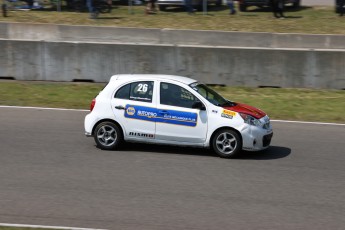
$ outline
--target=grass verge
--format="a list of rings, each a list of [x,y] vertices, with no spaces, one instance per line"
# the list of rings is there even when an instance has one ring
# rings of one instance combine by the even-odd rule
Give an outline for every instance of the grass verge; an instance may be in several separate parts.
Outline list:
[[[273,18],[272,13],[268,8],[263,8],[249,7],[247,12],[239,12],[235,15],[229,15],[229,10],[227,6],[210,6],[207,13],[197,12],[192,15],[188,15],[182,8],[169,8],[165,11],[161,11],[153,15],[147,15],[144,13],[145,5],[131,7],[120,5],[115,5],[111,13],[101,14],[98,19],[89,19],[89,14],[65,11],[57,12],[55,8],[41,10],[19,11],[10,11],[7,18],[0,17],[0,21],[5,22],[49,23],[58,24],[81,25],[128,27],[151,28],[189,29],[200,30],[242,31],[247,32],[268,32],[291,33],[330,34],[345,34],[345,17],[339,17],[334,11],[334,7],[309,7],[303,6],[298,9],[293,9],[288,7],[285,13],[287,17],[283,20]]]
[[[300,89],[255,88],[241,87],[214,87],[220,94],[232,101],[249,104],[264,110],[273,119],[309,121],[328,122],[345,123],[345,90]],[[91,101],[105,85],[97,83],[68,83],[36,82],[0,81],[0,105],[21,106],[55,107],[60,108],[88,109]]]

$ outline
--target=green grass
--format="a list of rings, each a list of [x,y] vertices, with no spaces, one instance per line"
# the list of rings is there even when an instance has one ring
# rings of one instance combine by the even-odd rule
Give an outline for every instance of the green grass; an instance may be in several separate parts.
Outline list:
[[[7,22],[46,23],[63,24],[102,26],[129,27],[150,28],[194,29],[199,30],[245,31],[248,32],[269,32],[292,33],[331,34],[345,34],[345,17],[339,17],[334,11],[334,7],[301,7],[299,10],[287,9],[286,14],[287,18],[283,20],[273,18],[272,13],[267,9],[261,9],[254,7],[250,7],[247,12],[239,12],[235,15],[229,15],[229,9],[225,6],[218,7],[212,6],[209,9],[208,14],[204,15],[203,12],[198,12],[193,15],[188,15],[185,11],[180,8],[172,8],[167,11],[161,11],[154,15],[146,15],[144,12],[145,6],[134,6],[130,12],[128,6],[116,5],[111,14],[101,14],[98,20],[89,19],[89,14],[63,11],[58,13],[55,8],[51,10],[10,11],[7,18],[0,17],[0,21]]]
[[[0,104],[5,105],[28,106],[53,107],[67,108],[88,109],[91,101],[98,93],[102,89],[105,84],[97,84],[67,83],[23,82],[0,82]]]
[[[246,103],[262,109],[273,119],[328,122],[345,123],[345,90],[298,89],[257,88],[237,87],[215,87],[217,91],[225,97],[233,101],[238,102]],[[97,83],[67,83],[35,82],[0,81],[0,105],[25,106],[51,107],[64,108],[88,109],[91,101],[105,85]]]

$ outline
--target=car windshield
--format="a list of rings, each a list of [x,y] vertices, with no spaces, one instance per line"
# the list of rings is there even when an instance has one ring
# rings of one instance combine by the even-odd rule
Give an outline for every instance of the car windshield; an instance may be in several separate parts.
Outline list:
[[[199,93],[199,94],[211,103],[217,106],[233,106],[236,105],[232,102],[224,98],[216,92],[207,86],[203,84],[197,83],[193,83],[189,85],[192,89]]]

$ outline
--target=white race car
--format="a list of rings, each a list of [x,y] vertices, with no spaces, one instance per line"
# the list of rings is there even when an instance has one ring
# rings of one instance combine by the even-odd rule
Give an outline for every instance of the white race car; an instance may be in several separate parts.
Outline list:
[[[257,151],[267,148],[270,144],[273,133],[268,116],[262,111],[251,106],[230,101],[225,99],[216,92],[205,85],[200,83],[193,79],[178,76],[162,75],[154,75],[124,74],[112,76],[108,84],[91,103],[90,113],[85,118],[85,135],[93,136],[98,148],[106,150],[117,149],[122,141],[164,144],[212,148],[220,157],[229,158],[237,156],[242,150]]]

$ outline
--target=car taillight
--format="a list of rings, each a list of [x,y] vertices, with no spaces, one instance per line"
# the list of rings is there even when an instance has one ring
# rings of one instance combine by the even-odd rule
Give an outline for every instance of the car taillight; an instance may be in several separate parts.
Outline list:
[[[90,105],[90,111],[92,111],[96,103],[96,99],[93,99]]]

